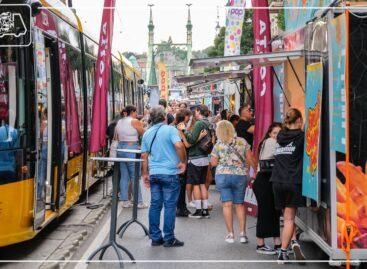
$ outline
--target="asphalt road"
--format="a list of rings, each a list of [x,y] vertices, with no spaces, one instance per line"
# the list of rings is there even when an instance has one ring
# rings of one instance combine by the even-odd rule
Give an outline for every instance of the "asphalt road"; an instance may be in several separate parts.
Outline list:
[[[169,269],[190,268],[190,269],[199,268],[264,268],[268,269],[275,268],[281,268],[284,266],[276,264],[276,256],[271,256],[261,255],[256,253],[256,244],[255,231],[256,219],[248,217],[247,232],[250,242],[247,244],[240,244],[238,238],[238,229],[236,224],[237,237],[235,244],[228,244],[223,240],[226,235],[226,231],[222,215],[219,199],[219,193],[213,188],[210,192],[210,201],[214,206],[210,219],[201,219],[177,218],[176,223],[176,237],[185,242],[185,246],[181,248],[150,247],[150,242],[140,227],[136,225],[130,226],[122,239],[117,239],[118,242],[130,250],[137,260],[137,264],[125,263],[125,268],[165,268]],[[98,247],[107,238],[108,226],[105,222],[104,229],[102,224],[92,237],[83,244],[76,255],[71,259],[76,260],[86,257],[87,253]],[[98,262],[89,264],[88,266],[84,263],[74,263],[68,264],[66,268],[84,269],[105,268],[119,268],[115,255],[110,249],[106,252],[103,264]],[[311,260],[318,260],[325,259],[325,255],[314,243],[308,242],[301,242],[306,257]],[[310,262],[303,266],[295,263],[287,265],[287,268],[330,268],[326,259],[323,263],[319,263]],[[127,220],[131,217],[132,209],[120,209],[120,214],[118,218],[118,226]],[[148,222],[148,209],[143,210],[139,210],[139,218],[146,226]],[[149,193],[144,189],[143,194],[145,201],[149,201]],[[107,215],[104,220],[108,222],[109,218]],[[272,245],[271,239],[267,244]],[[125,253],[123,258],[128,259]],[[101,238],[100,242],[95,243]]]

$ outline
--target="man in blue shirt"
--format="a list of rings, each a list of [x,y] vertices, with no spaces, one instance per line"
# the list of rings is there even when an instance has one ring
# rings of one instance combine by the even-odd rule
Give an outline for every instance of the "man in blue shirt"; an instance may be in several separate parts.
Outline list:
[[[152,246],[164,245],[164,247],[179,247],[184,245],[184,243],[176,239],[174,235],[176,212],[176,207],[180,190],[179,174],[183,173],[186,168],[186,151],[176,128],[167,125],[167,114],[161,106],[151,108],[150,115],[150,120],[152,127],[145,132],[142,141],[142,157],[144,161],[142,167],[142,177],[146,186],[151,189],[151,203],[149,211],[149,230],[152,241]],[[160,229],[160,213],[164,205],[164,224],[163,229],[164,237],[162,237],[162,233]]]

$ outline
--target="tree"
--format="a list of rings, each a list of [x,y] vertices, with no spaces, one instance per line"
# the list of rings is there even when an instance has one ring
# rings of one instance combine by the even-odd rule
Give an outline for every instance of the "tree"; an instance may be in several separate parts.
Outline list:
[[[278,14],[277,17],[277,22],[279,29],[283,30],[284,32],[285,28],[285,18],[284,9],[281,9]]]
[[[242,29],[241,46],[241,51],[240,49],[241,54],[246,54],[250,53],[253,49],[253,38],[252,15],[252,11],[250,10],[246,10]],[[208,48],[208,56],[210,57],[223,56],[224,54],[225,29],[223,26],[220,30],[219,34],[215,37],[214,41],[214,45]]]

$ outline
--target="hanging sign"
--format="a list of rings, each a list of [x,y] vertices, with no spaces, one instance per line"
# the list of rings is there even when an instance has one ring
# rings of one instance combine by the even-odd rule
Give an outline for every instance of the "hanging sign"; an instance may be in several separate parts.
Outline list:
[[[268,128],[273,123],[273,89],[272,72],[271,67],[261,66],[263,67],[255,67],[253,71],[253,81],[255,101],[255,124],[254,143],[253,148],[255,153],[258,144],[264,136]],[[253,0],[252,3],[253,7],[261,7],[253,10],[253,16],[254,46],[254,53],[257,54],[271,52],[271,34],[269,14],[269,9],[261,9],[268,6],[267,0]]]

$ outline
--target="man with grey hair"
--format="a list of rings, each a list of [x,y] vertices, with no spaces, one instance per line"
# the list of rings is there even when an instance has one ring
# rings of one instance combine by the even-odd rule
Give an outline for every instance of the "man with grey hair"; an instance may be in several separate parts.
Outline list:
[[[142,177],[147,188],[151,189],[151,202],[149,212],[149,230],[152,241],[151,246],[178,247],[183,246],[184,243],[176,239],[174,233],[176,213],[176,207],[180,191],[180,183],[178,175],[184,172],[186,168],[186,152],[185,147],[180,138],[178,131],[175,127],[167,125],[167,116],[165,111],[160,105],[151,109],[150,114],[150,121],[152,126],[145,132],[142,141],[142,156],[143,160],[142,171]],[[163,228],[164,238],[160,229],[160,220],[161,210],[164,205],[164,224]]]

